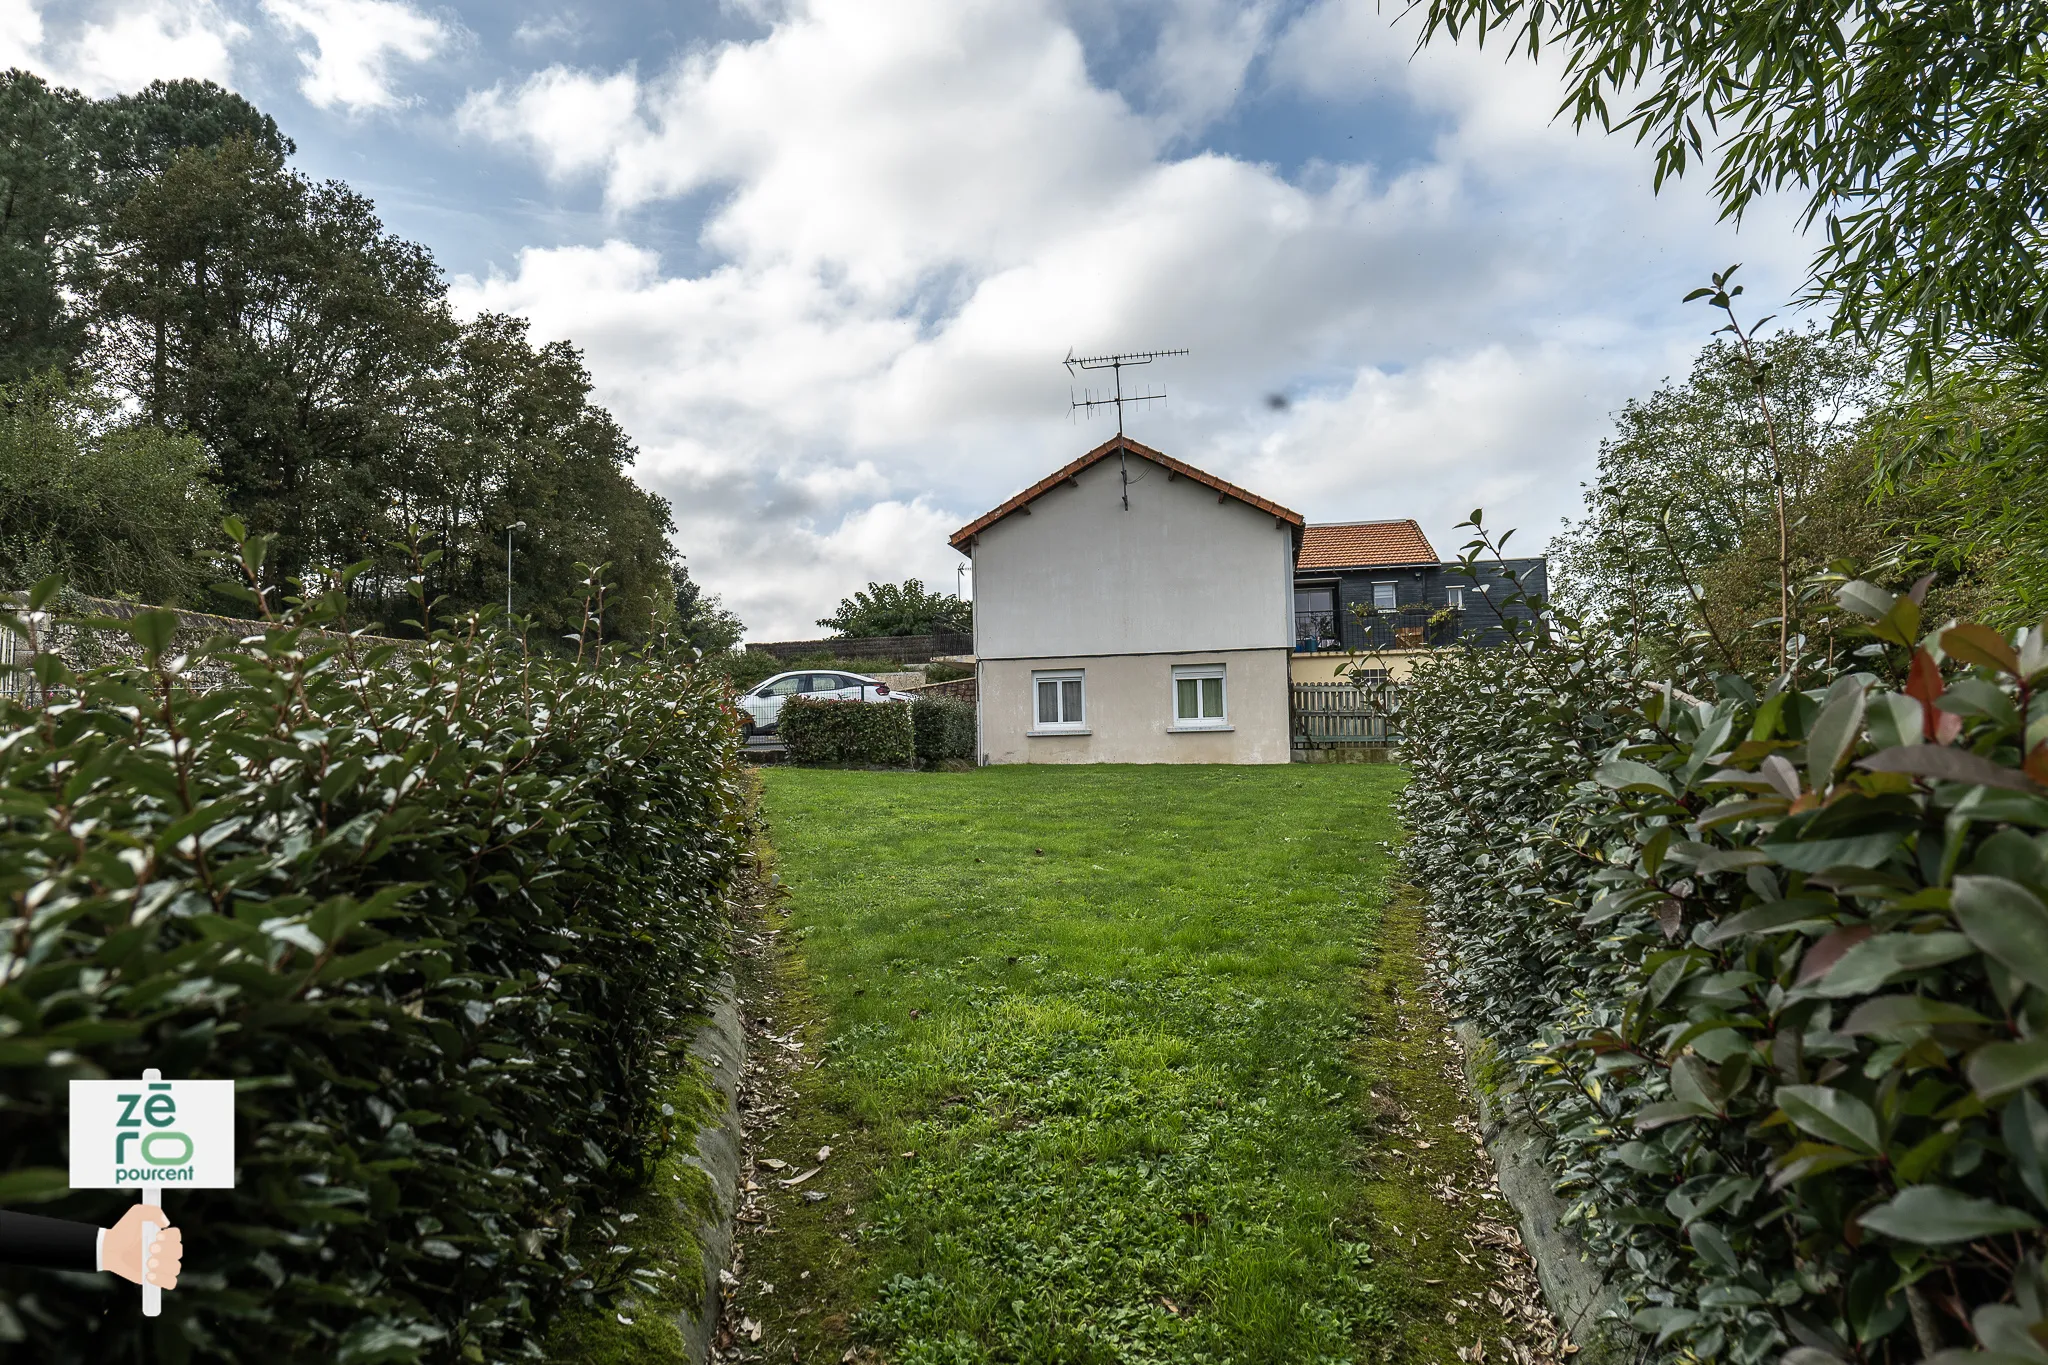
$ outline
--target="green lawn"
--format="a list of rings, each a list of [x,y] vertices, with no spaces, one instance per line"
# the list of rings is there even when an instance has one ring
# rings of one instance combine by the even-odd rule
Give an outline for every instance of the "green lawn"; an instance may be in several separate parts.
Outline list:
[[[772,1233],[747,1237],[743,1310],[770,1325],[762,1359],[837,1360],[850,1339],[899,1362],[1045,1362],[1450,1360],[1451,1331],[1437,1323],[1449,1294],[1488,1283],[1450,1248],[1462,1215],[1428,1196],[1433,1164],[1471,1161],[1470,1143],[1447,1128],[1457,1100],[1444,1077],[1440,1026],[1414,985],[1412,914],[1392,977],[1381,963],[1399,768],[1359,767],[1015,767],[936,775],[770,768],[763,793],[769,842],[790,895],[778,1027],[795,1023],[823,1055],[792,1118],[770,1132],[767,1155],[805,1164],[827,1142],[835,1154],[803,1191],[777,1192]],[[1392,1115],[1404,1131],[1435,1133],[1440,1152],[1374,1155],[1375,1125]],[[1392,1050],[1367,1021],[1398,1018],[1416,1045]]]

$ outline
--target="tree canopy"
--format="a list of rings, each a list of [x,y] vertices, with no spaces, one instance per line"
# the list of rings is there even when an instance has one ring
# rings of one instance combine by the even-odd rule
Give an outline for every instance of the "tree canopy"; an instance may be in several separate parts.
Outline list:
[[[160,602],[193,601],[220,572],[222,500],[200,441],[147,423],[122,419],[112,396],[101,389],[74,390],[56,372],[0,386],[0,582],[29,585],[59,573],[74,587],[100,596],[126,592]]]
[[[1900,347],[1924,378],[1947,356],[1988,352],[2042,359],[2041,324],[2048,300],[2042,265],[2042,228],[2048,213],[2048,87],[2043,81],[2048,15],[2035,0],[1805,0],[1765,7],[1728,0],[1429,0],[1424,43],[1439,35],[1483,43],[1497,34],[1530,55],[1562,48],[1568,75],[1564,104],[1577,124],[1626,131],[1655,151],[1657,184],[1711,162],[1714,192],[1727,215],[1738,216],[1765,194],[1788,190],[1804,196],[1806,220],[1824,229],[1810,287],[1846,327],[1874,343]]]
[[[899,584],[868,583],[867,589],[842,600],[835,614],[816,623],[832,629],[836,636],[852,638],[925,635],[947,632],[966,632],[972,629],[972,605],[958,598],[927,590],[919,579],[911,579]]]
[[[682,573],[667,502],[633,482],[634,443],[599,404],[578,350],[566,341],[535,342],[524,319],[488,314],[464,321],[452,314],[441,272],[426,248],[386,231],[370,201],[342,183],[313,181],[290,167],[291,141],[242,98],[202,81],[160,82],[135,95],[94,102],[18,71],[0,74],[0,383],[27,384],[48,424],[93,434],[78,451],[107,449],[106,399],[131,415],[118,441],[142,440],[142,425],[197,457],[164,465],[195,482],[181,506],[219,506],[272,542],[265,569],[276,587],[320,570],[368,562],[349,587],[367,617],[392,626],[408,615],[406,582],[418,572],[450,611],[506,601],[506,529],[515,525],[510,599],[546,639],[581,627],[584,565],[607,564],[606,637],[635,639],[672,625],[699,642],[739,633]],[[150,573],[97,572],[96,588],[200,604],[206,571],[164,572],[160,540],[104,564],[154,563]],[[0,536],[9,546],[44,544],[24,501],[6,503]],[[57,552],[47,546],[0,561],[13,578]],[[73,461],[78,477],[102,466]],[[437,552],[416,560],[405,544]]]

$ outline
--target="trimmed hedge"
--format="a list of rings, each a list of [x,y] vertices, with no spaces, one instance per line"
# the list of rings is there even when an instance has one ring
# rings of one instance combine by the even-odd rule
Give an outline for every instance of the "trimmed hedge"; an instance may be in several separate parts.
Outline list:
[[[971,760],[976,756],[976,708],[956,699],[940,697],[921,697],[910,706],[915,742],[916,758],[926,763]]]
[[[818,765],[839,764],[912,767],[916,758],[911,704],[799,697],[788,699],[777,719],[777,731],[792,763]]]
[[[1404,796],[1408,867],[1430,898],[1454,998],[1500,1048],[1530,1113],[1551,1134],[1550,1163],[1579,1227],[1619,1281],[1657,1359],[1812,1364],[2037,1359],[2048,1330],[2048,1236],[2048,733],[2039,694],[2048,666],[2041,628],[2011,640],[1975,624],[1922,632],[1917,601],[1854,582],[1839,600],[1871,621],[1865,664],[1816,687],[1760,687],[1724,674],[1705,700],[1627,672],[1621,651],[1560,624],[1557,642],[1432,655],[1399,690],[1413,779]]]
[[[700,669],[588,649],[580,663],[530,658],[471,624],[402,649],[311,629],[337,623],[338,594],[250,636],[178,653],[174,613],[151,610],[102,628],[126,631],[140,658],[79,673],[42,653],[26,700],[0,700],[0,1093],[0,1202],[109,1225],[133,1194],[66,1191],[67,1081],[83,1077],[216,1077],[237,1081],[238,1188],[165,1192],[169,1214],[186,1230],[185,1276],[154,1322],[139,1318],[134,1287],[116,1279],[0,1267],[0,1335],[21,1358],[56,1365],[144,1356],[154,1361],[454,1362],[538,1358],[551,1314],[593,1290],[569,1244],[577,1223],[642,1179],[669,1138],[659,1104],[685,1016],[706,997],[725,889],[748,845],[736,724],[721,680]],[[202,689],[188,680],[225,669],[232,682]]]

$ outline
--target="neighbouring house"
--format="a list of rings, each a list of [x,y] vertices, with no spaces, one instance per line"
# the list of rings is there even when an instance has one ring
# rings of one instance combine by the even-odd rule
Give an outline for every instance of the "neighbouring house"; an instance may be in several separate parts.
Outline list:
[[[1492,645],[1506,642],[1505,620],[1532,620],[1535,614],[1523,603],[1507,601],[1516,591],[1510,572],[1522,579],[1525,591],[1539,599],[1547,595],[1546,563],[1542,557],[1507,559],[1504,564],[1481,564],[1475,577],[1442,560],[1414,519],[1306,525],[1294,571],[1292,680],[1298,683],[1344,681],[1356,673],[1399,681],[1425,652],[1451,644]]]
[[[1299,514],[1121,435],[1095,448],[956,532],[949,543],[973,561],[980,748],[984,763],[1283,763],[1290,760],[1289,666],[1293,643],[1295,561],[1304,522]]]

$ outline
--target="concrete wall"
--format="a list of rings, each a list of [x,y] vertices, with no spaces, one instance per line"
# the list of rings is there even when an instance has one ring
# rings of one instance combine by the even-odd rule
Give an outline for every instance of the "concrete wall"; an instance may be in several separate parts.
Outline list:
[[[981,659],[979,670],[982,749],[989,763],[1284,763],[1289,761],[1288,650],[1276,649],[1021,659]],[[1176,664],[1225,664],[1228,731],[1173,733],[1172,669]],[[1033,671],[1054,669],[1085,669],[1087,734],[1034,737]]]
[[[1417,660],[1427,655],[1427,651],[1389,651],[1373,654],[1356,654],[1334,651],[1292,654],[1290,665],[1291,680],[1296,683],[1349,683],[1351,670],[1359,666],[1385,668],[1391,680],[1402,681],[1410,674]]]
[[[1261,511],[1135,455],[1129,455],[1130,511],[1123,510],[1117,457],[1106,458],[1079,474],[1077,487],[1063,484],[983,531],[973,549],[976,653],[982,660],[1289,647],[1292,643],[1293,529]]]

